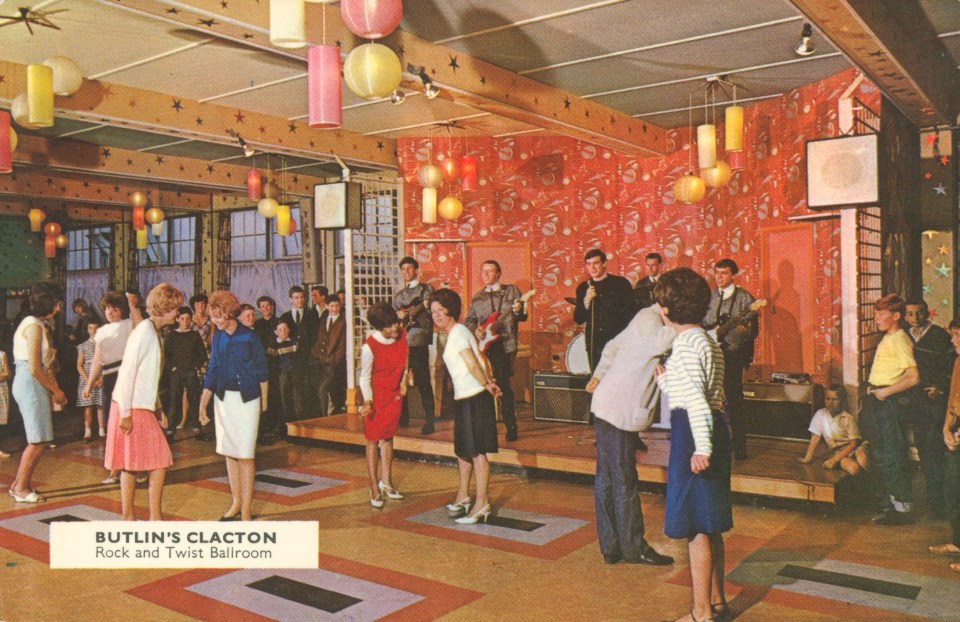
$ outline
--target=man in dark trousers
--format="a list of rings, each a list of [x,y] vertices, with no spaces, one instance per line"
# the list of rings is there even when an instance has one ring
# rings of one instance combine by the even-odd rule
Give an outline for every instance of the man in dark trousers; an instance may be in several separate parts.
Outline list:
[[[706,329],[718,328],[717,339],[724,355],[725,370],[724,389],[731,432],[733,454],[738,459],[746,459],[745,404],[743,396],[743,372],[753,360],[755,340],[759,332],[757,318],[748,319],[750,306],[755,302],[754,296],[734,283],[734,278],[740,270],[732,259],[725,258],[715,262],[715,276],[717,287],[712,293],[709,307],[702,323]],[[737,318],[744,318],[741,323]]]
[[[316,331],[316,337],[308,356],[314,361],[318,370],[317,392],[320,417],[328,416],[329,398],[338,395],[338,388],[346,386],[346,330],[345,319],[341,311],[341,304],[338,297],[330,297],[326,304],[326,312],[323,316]],[[345,404],[333,403],[333,414],[344,412]]]
[[[600,360],[604,346],[624,329],[632,319],[635,313],[635,306],[632,286],[626,278],[608,273],[605,266],[607,259],[603,251],[595,248],[587,252],[584,258],[586,269],[591,278],[579,284],[576,290],[576,302],[574,312],[574,323],[584,324],[587,355],[591,372],[595,370]]]
[[[647,254],[645,258],[646,276],[638,280],[634,288],[634,294],[636,303],[636,307],[638,311],[653,305],[654,301],[652,295],[653,289],[661,274],[663,258],[659,253],[653,252]]]
[[[943,328],[932,323],[928,306],[923,299],[907,301],[905,319],[910,328],[907,332],[913,345],[913,352],[920,378],[918,388],[914,393],[914,405],[910,410],[914,439],[926,485],[930,515],[941,519],[944,515],[944,455],[945,447],[942,431],[946,410],[955,353],[949,333]]]
[[[485,260],[481,266],[481,279],[485,287],[473,296],[464,323],[473,332],[490,362],[495,380],[502,392],[501,399],[502,415],[506,430],[505,441],[518,440],[518,433],[512,380],[518,344],[517,339],[517,322],[527,320],[527,313],[518,288],[514,285],[500,283],[502,272],[500,264],[494,260]]]
[[[296,380],[295,405],[297,416],[301,419],[317,416],[313,409],[317,392],[317,386],[319,370],[310,355],[310,351],[316,340],[317,328],[320,323],[320,309],[307,309],[305,305],[305,292],[301,286],[295,285],[288,290],[291,308],[281,316],[287,323],[291,330],[291,338],[297,345],[297,354],[295,360],[295,375]]]
[[[408,256],[400,260],[399,267],[405,285],[394,294],[393,304],[407,332],[409,367],[413,374],[414,384],[418,390],[426,418],[420,432],[425,435],[434,433],[435,401],[431,381],[429,366],[429,348],[433,338],[433,321],[427,306],[433,293],[433,287],[418,280],[419,263],[413,258]],[[409,392],[404,398],[401,422],[407,424]]]

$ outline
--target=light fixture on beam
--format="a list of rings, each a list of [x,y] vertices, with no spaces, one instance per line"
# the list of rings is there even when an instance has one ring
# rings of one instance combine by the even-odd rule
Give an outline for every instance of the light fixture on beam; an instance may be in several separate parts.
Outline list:
[[[797,55],[803,57],[809,56],[815,53],[816,51],[812,41],[813,30],[810,23],[805,23],[802,30],[800,42],[797,45],[794,50]]]
[[[424,87],[424,93],[427,99],[434,99],[439,95],[440,90],[433,82],[427,73],[425,67],[408,64],[407,67],[407,72],[416,75],[421,81]]]
[[[397,89],[391,93],[390,98],[391,103],[395,105],[401,105],[405,100],[406,94]]]

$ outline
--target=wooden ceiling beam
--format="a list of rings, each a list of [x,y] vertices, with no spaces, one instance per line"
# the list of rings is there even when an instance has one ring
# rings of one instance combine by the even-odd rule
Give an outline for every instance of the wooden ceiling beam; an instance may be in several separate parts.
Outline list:
[[[960,73],[953,58],[940,39],[917,0],[790,0],[838,48],[871,79],[898,108],[920,128],[954,123],[960,110]]]
[[[399,30],[381,41],[398,52],[405,69],[408,64],[424,68],[444,97],[490,113],[521,121],[547,130],[629,153],[645,156],[666,154],[666,133],[664,129],[611,108],[474,58],[462,52],[426,41],[409,33]],[[110,0],[117,6],[149,15],[193,30],[292,58],[306,58],[306,49],[281,49],[269,44],[269,6],[267,2],[241,4],[216,0]],[[335,42],[345,54],[364,41],[346,30],[338,9],[308,2],[306,10],[306,38],[310,43]],[[423,92],[424,86],[417,76],[405,71],[402,86]]]
[[[108,82],[85,80],[80,90],[68,97],[57,97],[55,101],[56,116],[226,145],[238,145],[229,132],[240,134],[250,146],[261,152],[334,161],[335,153],[346,162],[367,167],[397,169],[396,141],[386,138],[365,136],[344,130],[320,130],[310,128],[307,124],[261,114]],[[0,60],[0,100],[11,102],[18,95],[26,91],[26,65]]]
[[[102,206],[92,207],[88,204],[68,202],[63,202],[55,205],[39,204],[36,205],[48,211],[48,219],[63,224],[64,220],[69,223],[103,223],[120,221],[124,210],[119,206]],[[0,215],[5,216],[26,218],[29,211],[34,205],[28,199],[21,197],[1,197],[0,202]]]

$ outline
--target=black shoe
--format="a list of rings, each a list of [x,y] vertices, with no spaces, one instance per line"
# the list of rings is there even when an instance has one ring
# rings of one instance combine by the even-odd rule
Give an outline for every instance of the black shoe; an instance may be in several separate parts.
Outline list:
[[[639,557],[635,559],[625,559],[626,563],[656,566],[664,566],[674,564],[674,559],[669,556],[660,554],[651,547],[648,547],[646,551]]]
[[[263,436],[258,439],[258,443],[262,446],[267,446],[272,445],[276,442],[276,438],[272,436]]]
[[[622,561],[622,556],[618,554],[608,555],[604,553],[603,557],[605,564],[612,565],[616,564]]]
[[[874,524],[881,525],[892,526],[913,524],[915,521],[912,512],[899,512],[891,508],[883,513],[873,517],[872,521]]]
[[[435,433],[435,428],[433,422],[425,425],[421,428],[420,433],[423,435],[429,435]]]
[[[201,433],[195,437],[196,440],[204,442],[209,442],[214,440],[213,434]]]
[[[399,427],[408,427],[409,423],[409,419],[401,417],[398,422]]]
[[[648,451],[648,447],[644,441],[640,438],[638,436],[637,443],[637,450],[642,452],[646,452]]]
[[[518,439],[518,433],[517,429],[508,429],[505,436],[505,440],[508,442],[517,441]]]

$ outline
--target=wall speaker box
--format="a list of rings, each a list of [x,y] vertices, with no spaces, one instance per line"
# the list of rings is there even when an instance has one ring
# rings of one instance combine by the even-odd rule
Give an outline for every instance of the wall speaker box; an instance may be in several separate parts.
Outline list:
[[[361,184],[353,182],[339,182],[327,184],[317,184],[314,188],[314,227],[318,229],[359,229],[363,228],[362,191]]]
[[[758,383],[748,383],[743,384],[745,405],[744,424],[748,435],[778,438],[808,440],[810,436],[808,429],[813,415],[823,404],[822,390],[819,385],[811,384]]]
[[[806,142],[807,184],[807,207],[812,210],[878,205],[879,199],[878,134],[865,134],[828,139],[814,140]]]
[[[592,395],[584,390],[590,379],[590,375],[546,372],[534,372],[533,377],[533,411],[535,420],[590,424],[590,406]]]

